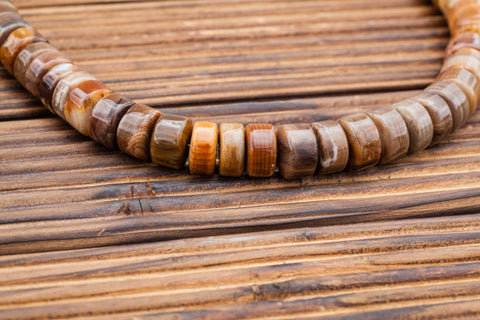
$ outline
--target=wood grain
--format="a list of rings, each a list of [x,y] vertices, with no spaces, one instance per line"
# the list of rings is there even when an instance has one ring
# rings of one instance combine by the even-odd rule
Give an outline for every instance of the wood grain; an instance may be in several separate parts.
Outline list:
[[[55,318],[126,319],[237,319],[241,318],[324,319],[445,318],[477,318],[480,314],[480,182],[480,114],[474,114],[466,125],[435,146],[388,165],[371,168],[358,173],[343,173],[285,181],[277,174],[267,179],[189,176],[188,171],[161,168],[108,149],[79,134],[66,123],[50,114],[2,68],[0,81],[0,319]],[[202,0],[133,1],[129,0],[15,0],[26,20],[78,65],[123,95],[166,112],[214,122],[268,122],[277,126],[286,123],[320,121],[360,112],[368,112],[419,94],[439,73],[449,36],[443,17],[427,0],[368,1],[364,0]]]

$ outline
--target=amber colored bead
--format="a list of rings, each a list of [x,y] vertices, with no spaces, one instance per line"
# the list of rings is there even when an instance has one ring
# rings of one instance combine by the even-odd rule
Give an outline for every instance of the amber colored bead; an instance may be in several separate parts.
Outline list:
[[[120,150],[132,156],[142,160],[150,161],[150,141],[154,127],[161,114],[161,112],[145,105],[138,104],[134,104],[124,115],[120,121],[117,130],[117,143]]]
[[[191,174],[196,175],[212,175],[215,170],[216,159],[218,140],[218,128],[216,123],[205,121],[197,121],[193,128],[190,144],[189,159],[189,169]]]
[[[13,68],[14,75],[21,84],[25,87],[26,81],[26,76],[27,70],[29,66],[33,60],[35,58],[41,54],[47,52],[58,51],[52,46],[46,42],[35,42],[37,43],[32,43],[24,47],[24,49],[20,52],[15,60]]]
[[[33,29],[29,27],[21,27],[12,31],[3,44],[0,49],[0,59],[2,63],[5,67],[9,73],[13,75],[13,66],[16,58],[21,51],[28,45],[35,42],[44,42],[48,41],[40,35]]]
[[[134,103],[134,102],[117,93],[113,93],[106,96],[96,103],[92,110],[89,120],[89,136],[98,142],[109,148],[114,149],[118,148],[116,136],[118,125],[123,116]]]
[[[444,137],[453,131],[453,117],[449,106],[447,102],[439,95],[433,92],[425,91],[410,100],[412,100],[422,104],[429,114],[432,120],[434,130],[434,134],[430,146],[434,145],[441,141]]]
[[[469,71],[474,74],[478,78],[480,78],[480,53],[468,53],[472,51],[476,52],[476,49],[466,48],[460,49],[454,54],[445,59],[444,64],[441,71],[443,71],[451,67],[463,68]]]
[[[187,154],[187,146],[190,141],[192,129],[192,122],[190,118],[177,115],[163,113],[158,120],[155,126],[151,139],[150,147],[152,162],[164,166],[176,169],[180,169],[185,165]]]
[[[339,172],[345,169],[349,160],[349,147],[347,138],[344,130],[338,122],[333,120],[328,120],[324,121],[312,123],[311,126],[316,136],[318,147],[318,151],[319,159],[318,163],[317,174],[327,174]]]
[[[244,126],[239,123],[221,123],[219,130],[220,143],[219,168],[220,175],[225,176],[239,177],[243,174],[245,163],[245,133]]]
[[[247,160],[247,174],[251,177],[268,177],[272,176],[276,168],[277,148],[277,142],[274,128],[271,124],[261,123],[256,124],[251,124],[247,125],[246,130]]]
[[[405,156],[409,149],[409,135],[407,126],[401,115],[394,109],[388,108],[384,108],[368,113],[368,115],[374,122],[379,132],[381,140],[381,157],[379,163],[382,164],[386,164],[399,159]]]
[[[451,80],[443,80],[434,83],[425,89],[425,92],[430,92],[435,93],[442,97],[447,103],[449,105],[453,120],[453,131],[463,126],[467,119],[470,111],[470,108],[468,100],[462,89],[455,83]]]
[[[41,81],[47,72],[52,68],[57,65],[64,63],[72,63],[69,59],[63,57],[59,52],[55,50],[56,51],[48,51],[44,52],[37,56],[38,57],[33,58],[26,71],[25,82],[25,87],[30,93],[36,97],[39,97],[39,85]]]
[[[348,168],[352,170],[361,170],[376,165],[379,161],[381,157],[381,139],[377,128],[372,119],[365,114],[361,113],[340,118],[338,121],[342,126],[346,134],[349,144],[349,159]]]
[[[96,80],[93,76],[86,72],[81,71],[77,71],[69,74],[58,81],[53,94],[52,101],[52,107],[59,116],[66,120],[65,113],[65,108],[69,94],[72,88],[83,82]]]
[[[460,50],[465,48],[469,48],[477,50],[480,50],[480,35],[476,33],[469,32],[467,33],[462,33],[458,35],[450,41],[447,47],[446,52],[446,58],[447,58],[456,53]]]
[[[278,169],[283,178],[288,179],[300,178],[313,175],[317,169],[318,157],[317,143],[314,131],[309,124],[286,124],[279,127],[277,131],[278,159]]]
[[[408,153],[415,153],[428,147],[432,141],[434,132],[431,117],[423,105],[417,102],[409,100],[405,100],[397,103],[392,106],[399,112],[403,118],[407,126],[410,140],[409,149]]]
[[[41,100],[45,107],[53,113],[57,113],[56,112],[53,106],[53,98],[57,85],[59,81],[73,73],[79,71],[78,67],[70,63],[64,63],[55,66],[50,69],[43,77],[40,81],[38,87],[39,96]],[[63,117],[63,115],[60,116]]]
[[[27,27],[32,28],[29,24],[27,24],[17,12],[12,11],[3,12],[0,16],[0,46],[2,46],[7,38],[10,34],[12,32],[16,29],[23,27]]]
[[[479,81],[476,76],[469,71],[465,69],[453,66],[442,71],[440,75],[437,78],[437,80],[451,79],[454,82],[463,90],[469,101],[470,112],[469,115],[473,114],[477,108],[478,100],[480,96],[480,88]]]

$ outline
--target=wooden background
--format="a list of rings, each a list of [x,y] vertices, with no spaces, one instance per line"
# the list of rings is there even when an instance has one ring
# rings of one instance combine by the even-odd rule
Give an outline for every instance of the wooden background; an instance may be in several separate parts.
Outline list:
[[[276,176],[270,179],[202,178],[144,163],[93,143],[47,112],[2,67],[0,77],[0,318],[17,319],[71,317],[102,319],[148,319],[162,317],[168,319],[292,318],[355,319],[480,317],[480,116],[477,112],[464,128],[453,134],[440,145],[387,166],[373,168],[359,173],[347,173],[289,181]],[[15,0],[25,18],[71,59],[114,89],[130,97],[166,111],[215,121],[270,122],[277,124],[301,121],[309,122],[377,108],[411,96],[432,82],[441,67],[443,54],[449,36],[443,17],[429,2],[420,0],[170,0],[160,1],[94,0]]]

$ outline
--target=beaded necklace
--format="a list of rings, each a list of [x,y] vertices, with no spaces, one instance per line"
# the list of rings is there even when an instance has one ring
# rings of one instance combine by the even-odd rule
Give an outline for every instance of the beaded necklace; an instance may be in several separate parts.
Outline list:
[[[409,153],[414,153],[436,144],[453,131],[463,126],[476,109],[480,98],[480,0],[434,0],[434,4],[446,15],[452,38],[447,48],[444,65],[437,79],[419,95],[372,112],[349,115],[338,119],[305,124],[286,124],[275,128],[269,123],[252,123],[245,127],[239,123],[216,123],[208,121],[198,121],[193,124],[190,118],[161,112],[148,106],[136,103],[112,90],[89,74],[80,70],[19,16],[14,5],[6,0],[0,0],[0,61],[11,74],[52,113],[58,115],[78,131],[109,148],[118,149],[136,158],[176,169],[183,168],[187,164],[192,175],[212,175],[215,171],[218,157],[218,173],[223,176],[239,177],[245,173],[251,177],[271,177],[277,168],[282,177],[290,179],[319,174],[335,173],[345,169],[360,170],[379,164],[386,164],[399,159]]]

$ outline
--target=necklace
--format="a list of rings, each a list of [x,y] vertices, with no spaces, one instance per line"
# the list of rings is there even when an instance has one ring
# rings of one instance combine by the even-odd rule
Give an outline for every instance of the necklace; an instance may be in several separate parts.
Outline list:
[[[133,157],[175,169],[183,168],[187,164],[192,175],[212,175],[218,165],[219,175],[237,177],[245,173],[251,177],[271,177],[277,168],[282,177],[290,179],[313,175],[334,173],[346,169],[357,171],[379,164],[387,164],[436,144],[453,131],[463,126],[476,109],[480,98],[480,0],[433,0],[447,18],[452,38],[447,48],[444,65],[435,82],[418,95],[385,108],[366,113],[359,113],[321,122],[282,125],[276,128],[267,123],[251,123],[245,127],[239,123],[223,123],[219,125],[209,121],[197,121],[194,125],[190,118],[161,112],[148,106],[136,103],[112,90],[89,74],[80,70],[57,50],[19,15],[14,5],[6,0],[0,0],[0,60],[4,66],[31,94],[40,99],[49,111],[61,117],[79,132],[112,149],[117,148]]]

